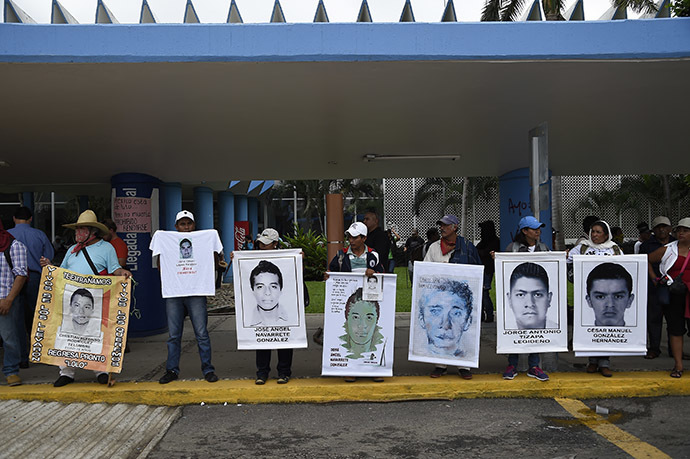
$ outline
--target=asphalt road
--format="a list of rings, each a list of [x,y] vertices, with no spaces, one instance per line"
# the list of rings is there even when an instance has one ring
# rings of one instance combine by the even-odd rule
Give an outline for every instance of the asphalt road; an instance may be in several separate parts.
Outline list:
[[[554,399],[471,399],[471,400],[309,405],[238,405],[188,406],[148,457],[162,459],[223,457],[339,458],[514,457],[519,456],[561,458],[630,457],[626,452],[578,420]],[[593,411],[598,405],[609,410],[609,414],[591,418],[594,426],[603,426],[617,444],[626,444],[636,457],[690,457],[690,424],[685,417],[690,410],[690,396],[626,399],[582,400]],[[658,452],[645,456],[645,442],[657,448]],[[641,444],[624,437],[618,428],[640,440]]]

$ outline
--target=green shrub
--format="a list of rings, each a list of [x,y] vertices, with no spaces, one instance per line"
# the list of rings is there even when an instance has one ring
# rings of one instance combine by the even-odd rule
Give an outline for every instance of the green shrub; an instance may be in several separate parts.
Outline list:
[[[327,250],[326,246],[327,242],[325,237],[310,230],[306,232],[298,227],[292,236],[287,235],[283,236],[284,241],[292,248],[301,248],[304,253],[304,257],[303,262],[304,266],[305,280],[312,281],[323,280],[323,276],[326,269],[327,259]]]

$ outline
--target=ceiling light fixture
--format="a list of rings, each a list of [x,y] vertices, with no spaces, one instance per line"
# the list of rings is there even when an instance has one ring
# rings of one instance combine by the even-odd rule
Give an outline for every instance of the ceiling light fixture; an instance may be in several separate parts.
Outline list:
[[[426,155],[387,155],[367,154],[363,156],[363,160],[367,162],[389,160],[427,160],[431,159],[444,160],[449,160],[454,161],[460,159],[461,156],[458,154],[448,154]]]

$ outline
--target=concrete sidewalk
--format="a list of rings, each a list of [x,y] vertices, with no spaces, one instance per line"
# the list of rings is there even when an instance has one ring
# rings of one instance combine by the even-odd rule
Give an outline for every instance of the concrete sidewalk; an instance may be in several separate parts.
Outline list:
[[[503,381],[501,374],[507,364],[506,355],[496,355],[496,323],[482,324],[480,368],[473,371],[475,378],[471,381],[462,380],[451,368],[448,375],[434,380],[427,376],[433,365],[407,361],[410,313],[397,313],[396,321],[394,376],[383,383],[374,383],[367,379],[347,384],[340,377],[320,378],[322,348],[311,341],[312,334],[323,322],[323,314],[309,314],[307,318],[309,348],[295,350],[293,365],[293,379],[286,385],[277,385],[273,378],[264,386],[254,386],[255,368],[255,351],[237,351],[234,314],[209,315],[209,328],[213,349],[213,363],[221,381],[211,384],[202,379],[197,348],[191,325],[187,319],[183,341],[180,380],[161,386],[157,381],[165,371],[167,334],[130,339],[131,352],[126,354],[122,373],[114,376],[118,383],[111,388],[96,384],[92,372],[78,371],[75,383],[61,388],[53,388],[52,384],[58,376],[58,367],[39,364],[19,372],[25,384],[16,387],[0,386],[0,399],[44,400],[70,402],[139,403],[157,405],[182,405],[196,403],[254,403],[360,401],[379,401],[489,397],[594,397],[680,395],[690,394],[690,376],[676,380],[668,377],[674,361],[665,354],[652,361],[640,357],[616,357],[612,359],[613,378],[605,378],[598,374],[585,374],[586,358],[575,358],[572,353],[548,354],[543,356],[543,367],[551,377],[551,381],[543,383],[527,377],[522,368],[519,376],[513,381]],[[273,354],[273,369],[278,357]]]

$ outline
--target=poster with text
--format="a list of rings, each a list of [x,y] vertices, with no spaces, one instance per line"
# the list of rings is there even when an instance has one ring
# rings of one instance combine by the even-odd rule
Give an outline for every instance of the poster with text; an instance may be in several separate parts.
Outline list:
[[[621,353],[632,355],[646,353],[647,297],[647,255],[592,256],[576,255],[573,257],[574,279],[574,301],[573,346],[576,356],[605,356]]]
[[[329,273],[329,278],[326,283],[326,292],[324,316],[324,330],[322,364],[322,376],[346,376],[379,377],[392,376],[393,370],[396,294],[396,275],[392,274],[377,275],[378,282],[382,282],[380,300],[364,300],[367,278],[361,273]]]
[[[84,275],[53,266],[47,266],[43,268],[31,335],[31,345],[30,362],[116,373],[121,372],[128,325],[131,293],[131,280],[116,276],[106,276]]]
[[[484,265],[473,265],[421,262],[415,262],[412,296],[412,308],[410,320],[409,360],[439,364],[445,364],[477,368],[479,364],[479,353],[483,276]]]
[[[564,352],[568,349],[566,266],[566,252],[526,252],[524,253],[496,253],[495,259],[496,275],[496,296],[497,354],[510,354],[552,352]]]
[[[238,349],[242,350],[253,349],[307,348],[305,317],[302,255],[299,249],[288,250],[265,250],[235,251],[233,257],[233,268]]]

